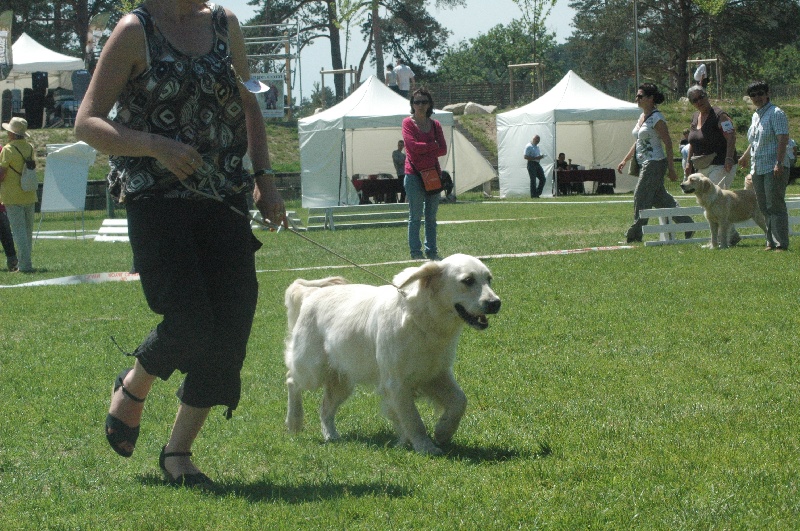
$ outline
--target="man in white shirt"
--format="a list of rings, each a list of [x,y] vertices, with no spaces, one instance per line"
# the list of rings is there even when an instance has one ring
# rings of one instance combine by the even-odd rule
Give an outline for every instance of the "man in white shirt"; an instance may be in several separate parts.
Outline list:
[[[535,135],[529,144],[527,144],[524,151],[524,158],[527,162],[527,168],[530,180],[530,193],[532,198],[539,198],[545,185],[546,179],[540,161],[544,156],[541,152],[539,146],[540,139],[539,135]]]
[[[411,68],[407,66],[402,58],[397,58],[397,65],[393,71],[396,75],[399,94],[405,98],[409,97],[410,90],[414,87],[415,76]]]
[[[705,90],[709,82],[706,65],[701,62],[695,71],[693,76],[697,84],[702,86]]]

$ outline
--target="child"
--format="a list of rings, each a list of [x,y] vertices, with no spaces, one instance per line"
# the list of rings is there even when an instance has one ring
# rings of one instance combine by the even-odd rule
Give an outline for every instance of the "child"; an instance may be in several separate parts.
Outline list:
[[[6,258],[7,265],[9,272],[14,272],[18,271],[18,260],[9,221],[6,212],[5,206],[0,202],[0,244],[2,245]]]

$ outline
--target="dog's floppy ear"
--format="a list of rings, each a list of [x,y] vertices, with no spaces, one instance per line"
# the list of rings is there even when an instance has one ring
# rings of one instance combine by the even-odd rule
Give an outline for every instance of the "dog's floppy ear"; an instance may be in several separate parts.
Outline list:
[[[441,265],[435,261],[429,261],[419,267],[408,268],[396,275],[393,279],[393,283],[396,287],[401,288],[405,287],[417,280],[421,281],[423,286],[427,286],[432,279],[436,277],[441,273],[442,269]]]

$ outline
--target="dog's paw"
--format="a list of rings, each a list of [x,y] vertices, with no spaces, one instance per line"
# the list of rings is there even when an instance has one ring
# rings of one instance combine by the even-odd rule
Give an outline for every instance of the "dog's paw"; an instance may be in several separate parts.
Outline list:
[[[333,427],[327,427],[323,426],[322,432],[325,443],[335,442],[340,440],[340,435],[337,430]]]
[[[303,431],[303,418],[296,419],[298,418],[287,418],[285,424],[289,433],[295,434]]]
[[[438,446],[446,445],[450,443],[454,434],[451,431],[450,433],[442,434],[436,433],[434,436],[434,443]]]
[[[438,456],[443,455],[444,452],[430,440],[427,440],[422,443],[414,444],[413,447],[416,452],[422,454],[434,456]]]

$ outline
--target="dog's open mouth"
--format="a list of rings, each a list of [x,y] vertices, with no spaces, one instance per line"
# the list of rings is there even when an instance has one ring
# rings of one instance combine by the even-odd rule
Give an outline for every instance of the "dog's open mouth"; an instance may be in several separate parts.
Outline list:
[[[460,317],[469,325],[474,328],[478,330],[483,330],[487,328],[489,324],[486,315],[482,314],[475,316],[469,313],[463,306],[459,304],[455,304],[455,308]]]

